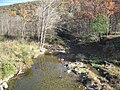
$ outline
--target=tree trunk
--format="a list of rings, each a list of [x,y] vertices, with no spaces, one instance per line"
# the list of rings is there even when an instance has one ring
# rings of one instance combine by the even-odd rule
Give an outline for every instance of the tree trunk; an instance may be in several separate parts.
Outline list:
[[[7,34],[9,37],[9,20],[7,18]]]
[[[4,34],[3,31],[3,21],[1,21],[1,34],[3,35]]]
[[[25,28],[26,22],[24,22],[22,32],[22,39],[24,39],[25,35]]]

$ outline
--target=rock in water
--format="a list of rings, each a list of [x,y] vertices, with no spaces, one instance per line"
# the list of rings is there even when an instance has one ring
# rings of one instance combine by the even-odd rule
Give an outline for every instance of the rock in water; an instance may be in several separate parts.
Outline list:
[[[80,82],[84,85],[86,85],[88,80],[88,76],[87,73],[81,73],[79,74]]]
[[[2,87],[4,88],[8,88],[8,84],[5,82],[3,82]]]
[[[72,70],[67,70],[68,75],[71,71]]]

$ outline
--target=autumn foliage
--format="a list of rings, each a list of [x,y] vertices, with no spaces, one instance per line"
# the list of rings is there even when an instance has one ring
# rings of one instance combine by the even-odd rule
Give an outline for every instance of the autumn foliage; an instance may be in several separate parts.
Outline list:
[[[81,11],[77,11],[82,14],[78,14],[81,15],[85,18],[85,17],[88,18],[92,18],[97,16],[99,12],[100,13],[102,13],[100,14],[111,16],[109,15],[118,13],[119,9],[116,2],[113,2],[113,0],[69,0],[70,2],[71,4],[71,2],[77,5],[78,5],[78,2],[81,8]]]

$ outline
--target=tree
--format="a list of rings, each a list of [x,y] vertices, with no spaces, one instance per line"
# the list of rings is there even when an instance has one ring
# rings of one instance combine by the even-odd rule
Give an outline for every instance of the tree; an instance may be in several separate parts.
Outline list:
[[[80,10],[82,11],[78,11],[74,12],[77,13],[75,17],[75,18],[79,18],[80,19],[85,18],[89,20],[89,24],[92,25],[93,29],[98,29],[98,32],[102,32],[105,31],[106,28],[106,35],[108,34],[110,27],[110,17],[114,12],[115,3],[111,0],[71,0],[77,5],[79,1],[81,8]],[[75,8],[79,8],[78,6]],[[104,25],[101,24],[104,23]]]
[[[91,37],[95,36],[98,41],[99,37],[98,39],[98,33],[106,33],[107,36],[108,34],[111,26],[110,25],[110,18],[114,11],[115,5],[114,7],[114,2],[111,1],[113,0],[63,0],[66,2],[63,8],[64,12],[62,16],[64,16],[60,19],[62,19],[62,21],[60,25],[58,25],[63,27],[61,28],[65,28],[65,29],[70,31],[73,36],[81,38],[81,37],[85,38],[89,36]]]
[[[111,28],[110,23],[110,16],[115,13],[114,12],[115,3],[111,0],[105,0],[104,4],[103,5],[103,13],[105,16],[107,20],[106,21],[106,26],[107,24],[106,31],[106,36],[107,36],[110,30],[110,26]]]
[[[108,19],[105,15],[99,14],[98,14],[96,18],[94,20],[90,25],[90,27],[96,31],[97,34],[98,32],[100,39],[101,37],[102,34],[106,33],[106,29],[110,26],[108,25],[110,24],[106,23]]]
[[[56,22],[58,22],[60,18],[59,17],[58,12],[56,11],[61,4],[60,0],[51,0],[53,1],[49,0],[40,0],[39,2],[40,4],[38,8],[38,14],[39,18],[38,27],[39,25],[38,29],[38,33],[40,33],[40,51],[43,52],[44,52],[44,48],[46,35],[47,31],[48,30],[52,29]]]

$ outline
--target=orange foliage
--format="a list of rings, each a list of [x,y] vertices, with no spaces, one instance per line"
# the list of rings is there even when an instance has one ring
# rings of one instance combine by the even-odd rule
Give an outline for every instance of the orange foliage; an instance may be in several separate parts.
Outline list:
[[[4,6],[2,7],[3,11],[8,13],[9,15],[14,16],[18,15],[24,18],[25,17],[29,15],[33,15],[35,13],[37,6],[36,2],[26,2],[28,3],[15,4],[7,6]],[[32,13],[27,13],[30,12]]]
[[[108,15],[109,16],[116,13],[118,11],[118,7],[117,9],[115,2],[112,1],[114,0],[68,0],[71,2],[75,4],[76,4],[77,7],[77,3],[81,3],[82,12],[86,12],[83,14],[82,13],[83,17],[87,17],[89,18],[92,17],[90,18],[96,17],[97,14],[100,13],[104,15]],[[79,11],[76,13],[80,12],[81,14],[81,11]],[[78,8],[80,8],[79,6]]]

